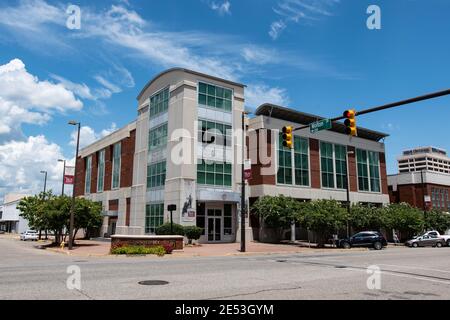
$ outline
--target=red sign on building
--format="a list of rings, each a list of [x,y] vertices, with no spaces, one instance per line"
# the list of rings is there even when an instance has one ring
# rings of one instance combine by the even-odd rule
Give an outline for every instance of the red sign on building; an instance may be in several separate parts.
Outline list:
[[[64,184],[73,184],[74,182],[74,176],[72,175],[64,175]]]

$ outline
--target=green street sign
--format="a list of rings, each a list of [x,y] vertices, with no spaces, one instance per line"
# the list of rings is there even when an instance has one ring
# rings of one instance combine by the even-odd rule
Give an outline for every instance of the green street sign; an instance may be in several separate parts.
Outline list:
[[[332,129],[332,124],[330,119],[324,119],[310,124],[310,132],[312,133],[316,133],[322,130]]]

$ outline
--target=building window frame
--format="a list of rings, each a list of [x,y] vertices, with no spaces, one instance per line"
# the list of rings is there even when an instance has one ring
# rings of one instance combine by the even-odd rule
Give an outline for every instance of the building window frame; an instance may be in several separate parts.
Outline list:
[[[310,187],[311,183],[310,156],[309,138],[293,135],[294,148],[292,149],[282,146],[282,134],[280,133],[276,148],[277,150],[277,168],[276,181],[277,185],[297,187]],[[288,165],[284,161],[284,165],[280,166],[280,153],[283,153],[283,160],[290,159],[290,167],[289,165],[289,161],[287,161]],[[289,177],[289,173],[285,173],[290,171],[291,181],[290,183],[286,183],[286,176]],[[281,179],[280,173],[280,169],[283,169],[283,179]],[[302,143],[303,143],[306,148],[302,148]],[[301,165],[306,163],[306,168]],[[300,161],[296,160],[300,157]],[[298,171],[302,171],[300,175]],[[308,175],[304,175],[306,171]],[[296,165],[300,163],[299,167]],[[306,157],[306,160],[303,158]]]
[[[167,171],[166,164],[166,160],[158,162],[156,162],[152,163],[147,166],[147,189],[157,189],[165,186],[166,174],[166,169]]]
[[[232,188],[233,182],[233,167],[231,163],[201,159],[197,159],[197,185],[210,186],[224,188]]]
[[[170,99],[170,87],[168,86],[159,90],[152,94],[149,98],[149,119],[151,119],[161,114],[168,112],[169,103]],[[159,97],[162,96],[162,98]]]
[[[361,192],[378,193],[378,194],[382,192],[381,179],[380,153],[380,152],[356,148],[356,153],[357,174],[358,184],[358,191]],[[376,155],[377,162],[376,165],[371,164],[371,155]],[[376,179],[378,188],[374,188],[372,183]],[[365,162],[361,161],[361,157],[365,152]],[[366,176],[361,176],[361,171],[365,171]],[[372,174],[374,172],[376,172],[376,177],[374,178]],[[376,171],[373,171],[372,167],[376,167]],[[367,180],[362,182],[363,186],[361,186],[361,180]],[[364,187],[367,182],[367,188]]]
[[[161,149],[166,147],[167,146],[168,134],[168,124],[169,123],[165,122],[149,130],[148,143],[148,149],[149,151],[153,151]]]
[[[85,194],[90,194],[91,192],[92,165],[92,156],[89,156],[85,158],[85,164],[86,168],[85,175]]]
[[[113,145],[112,158],[112,166],[111,185],[111,189],[113,190],[118,189],[120,188],[121,164],[121,142],[118,142]]]
[[[145,228],[144,230],[145,234],[155,234],[157,228],[163,224],[164,222],[164,204],[165,203],[161,202],[150,203],[146,204],[145,219]]]
[[[229,113],[233,113],[232,112],[234,105],[234,89],[232,88],[221,86],[213,83],[209,83],[205,81],[198,81],[197,86],[197,100],[198,106],[202,106],[202,107]],[[223,101],[223,107],[218,106],[217,100]],[[217,93],[217,89],[223,90],[222,94]],[[214,87],[214,93],[210,91],[210,87]],[[227,94],[224,93],[230,92],[229,99]],[[211,105],[213,100],[215,106]],[[230,104],[227,103],[229,100]]]
[[[102,192],[104,191],[104,187],[105,167],[105,149],[98,151],[98,166],[97,179],[97,192]]]

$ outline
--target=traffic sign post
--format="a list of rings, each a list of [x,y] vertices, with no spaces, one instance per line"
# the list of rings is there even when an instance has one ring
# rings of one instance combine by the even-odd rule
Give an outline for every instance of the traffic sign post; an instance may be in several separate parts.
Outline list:
[[[309,125],[311,134],[312,133],[316,133],[320,131],[330,129],[332,128],[332,124],[331,119],[323,119],[318,121],[317,121]]]

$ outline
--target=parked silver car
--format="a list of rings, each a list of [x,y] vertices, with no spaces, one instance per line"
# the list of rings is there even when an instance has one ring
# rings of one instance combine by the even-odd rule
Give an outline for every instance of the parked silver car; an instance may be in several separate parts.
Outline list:
[[[413,239],[412,239],[406,242],[406,246],[407,245],[411,247],[428,247],[426,246],[435,247],[441,247],[445,245],[445,239],[434,235],[423,235]]]

